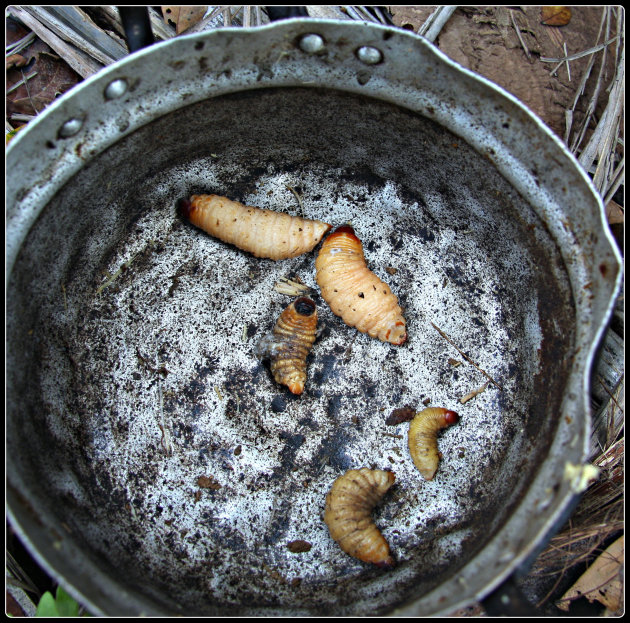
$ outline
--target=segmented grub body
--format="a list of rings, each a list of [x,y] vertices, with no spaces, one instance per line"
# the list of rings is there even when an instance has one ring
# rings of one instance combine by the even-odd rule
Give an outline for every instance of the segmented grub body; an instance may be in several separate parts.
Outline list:
[[[439,407],[431,407],[418,412],[410,424],[408,439],[408,446],[414,464],[425,479],[432,480],[437,470],[440,457],[437,445],[437,436],[439,431],[459,421],[459,415],[453,411]]]
[[[382,498],[395,481],[395,476],[392,472],[362,468],[357,470],[352,469],[336,479],[326,499],[324,520],[328,527],[332,538],[337,541],[344,552],[364,562],[387,568],[394,566],[394,561],[390,553],[389,545],[371,518],[372,509]]]
[[[396,297],[388,286],[367,267],[361,243],[351,226],[343,225],[332,232],[324,241],[316,259],[316,279],[324,299],[336,315],[340,316],[345,323],[370,336],[397,345],[403,344],[407,338],[406,323]]]
[[[216,195],[192,195],[189,200],[180,200],[179,207],[180,213],[191,222],[209,234],[252,254],[257,257],[277,260],[295,257],[312,250],[331,227],[329,224],[316,220],[310,220],[271,210],[253,207]]]
[[[316,338],[317,318],[316,304],[309,298],[301,297],[294,301],[283,310],[272,332],[261,340],[258,346],[258,356],[270,359],[270,368],[276,382],[287,386],[292,393],[299,394],[303,392],[307,375],[306,359]]]

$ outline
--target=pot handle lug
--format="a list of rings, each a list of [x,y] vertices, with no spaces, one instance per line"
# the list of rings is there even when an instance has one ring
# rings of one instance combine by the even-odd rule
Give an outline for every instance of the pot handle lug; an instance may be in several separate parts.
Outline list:
[[[125,36],[130,53],[149,46],[153,44],[155,40],[153,35],[147,6],[117,6],[125,34]]]

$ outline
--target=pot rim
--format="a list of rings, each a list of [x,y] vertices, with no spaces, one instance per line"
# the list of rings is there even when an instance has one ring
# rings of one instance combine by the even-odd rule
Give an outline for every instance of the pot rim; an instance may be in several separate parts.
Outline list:
[[[407,31],[381,25],[333,20],[294,18],[255,28],[226,28],[175,38],[138,51],[85,80],[50,106],[12,140],[7,151],[7,215],[6,276],[7,280],[22,243],[39,214],[56,192],[96,155],[145,124],[173,110],[217,95],[259,88],[305,86],[305,78],[314,79],[315,86],[347,91],[385,100],[426,116],[450,130],[485,155],[529,202],[548,225],[565,259],[576,298],[577,348],[555,436],[549,454],[522,501],[486,546],[453,577],[422,597],[393,611],[395,615],[445,614],[489,593],[537,550],[548,531],[558,523],[584,486],[581,467],[587,458],[590,430],[589,377],[597,347],[609,321],[622,278],[621,257],[607,225],[603,203],[591,180],[565,145],[531,110],[504,89],[456,63],[423,38]],[[74,596],[96,613],[103,614],[113,595],[121,593],[120,602],[132,612],[152,613],[153,607],[144,597],[122,590],[117,581],[104,575],[91,561],[81,563],[98,580],[99,590],[82,573],[80,590],[67,562],[81,556],[81,549],[66,539],[60,548],[47,532],[46,538],[31,538],[36,527],[26,507],[37,505],[13,482],[9,472],[8,513],[12,524],[38,562]],[[300,36],[315,33],[322,36],[329,52],[341,55],[339,43],[342,33],[357,51],[362,44],[377,48],[384,53],[384,61],[368,65],[350,53],[338,67],[324,64],[322,55],[299,50]],[[197,65],[210,49],[234,51],[229,78],[213,70],[200,79]],[[568,179],[564,193],[553,187],[542,165],[550,152]],[[566,205],[589,205],[590,222],[569,222],[569,231],[554,219],[566,212]],[[403,49],[435,77],[425,92],[418,92],[418,82],[409,71],[412,61],[400,58]],[[107,98],[108,87],[120,78],[127,82],[127,90],[121,97]],[[250,49],[253,43],[259,51],[258,62],[239,66],[246,58],[238,49]],[[79,131],[63,137],[63,125],[72,118],[81,121]],[[538,141],[546,143],[546,157],[531,147]],[[597,242],[587,244],[586,232],[597,229]],[[132,97],[141,100],[143,111],[129,106]],[[185,91],[193,93],[184,103],[175,97]],[[152,66],[162,67],[167,77],[151,71]],[[510,118],[510,132],[501,129],[505,118]],[[363,84],[357,78],[363,71],[370,79]],[[167,85],[180,80],[176,93]],[[471,94],[463,106],[460,100],[464,92]],[[587,283],[591,283],[588,298],[582,291]],[[533,511],[537,511],[537,522],[528,521]],[[478,122],[471,130],[471,118]]]

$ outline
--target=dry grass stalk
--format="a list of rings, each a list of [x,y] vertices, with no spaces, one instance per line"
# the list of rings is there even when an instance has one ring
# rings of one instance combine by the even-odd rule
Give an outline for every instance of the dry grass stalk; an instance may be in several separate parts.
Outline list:
[[[551,596],[566,573],[577,564],[590,561],[603,550],[603,544],[611,537],[624,530],[624,511],[623,478],[624,444],[623,438],[603,452],[594,462],[602,469],[602,477],[590,486],[568,523],[567,527],[551,539],[547,547],[538,557],[529,574],[541,577],[559,576],[552,588],[537,606],[544,604]]]
[[[7,11],[18,19],[29,28],[43,41],[48,45],[78,74],[83,78],[87,78],[102,69],[103,65],[84,52],[78,49],[71,44],[66,42],[44,25],[36,18],[20,7],[12,6]]]
[[[440,6],[433,12],[422,26],[418,29],[418,34],[424,37],[433,43],[437,38],[443,27],[450,18],[457,8],[457,6]]]
[[[520,28],[517,24],[514,15],[514,11],[510,9],[509,12],[512,24],[516,33],[520,43],[528,59],[531,60],[531,56],[527,47],[521,34]],[[565,55],[566,53],[566,47],[565,49]],[[568,67],[568,62],[567,65]]]
[[[310,291],[311,289],[296,278],[292,280],[288,278],[282,277],[274,286],[274,290],[279,293],[294,296],[299,296]]]
[[[605,7],[603,11],[600,33],[604,30],[605,43],[594,47],[587,53],[602,50],[601,61],[594,92],[588,103],[585,119],[576,133],[570,146],[572,152],[579,155],[578,159],[586,170],[593,173],[593,182],[604,198],[610,200],[623,181],[625,165],[622,157],[619,164],[617,150],[620,143],[621,122],[624,113],[625,43],[624,21],[619,19],[623,8]],[[607,47],[612,42],[616,43],[615,51],[616,69],[615,75],[606,90],[609,94],[607,106],[587,144],[580,150],[581,145],[592,118],[601,92],[607,56]],[[576,104],[583,91],[586,80],[594,62],[592,58],[578,90],[571,111],[567,111],[567,140],[569,136],[569,127]],[[617,15],[617,34],[609,39],[611,25],[615,10],[620,11]]]
[[[458,351],[461,356],[483,374],[495,385],[502,391],[503,390],[502,386],[498,383],[484,370],[473,360],[467,355],[455,344],[451,338],[447,335],[438,327],[431,321],[431,324],[438,333]]]

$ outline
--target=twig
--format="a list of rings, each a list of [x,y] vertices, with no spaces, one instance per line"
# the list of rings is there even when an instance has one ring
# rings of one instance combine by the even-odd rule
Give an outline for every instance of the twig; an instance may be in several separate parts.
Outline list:
[[[359,13],[363,15],[365,20],[376,23],[381,23],[381,18],[372,14],[368,9],[368,7],[364,6],[357,6],[353,8],[355,8]],[[371,9],[376,10],[377,7],[373,6],[370,6]]]
[[[231,26],[232,17],[231,12],[229,7],[222,7],[223,20],[223,24],[225,28]]]
[[[619,405],[616,398],[613,394],[608,388],[601,378],[601,377],[598,376],[598,380],[601,385],[606,392],[617,407],[621,412],[622,413],[624,413],[624,409]]]
[[[297,192],[292,186],[286,185],[286,188],[291,191],[296,198],[297,201],[300,209],[300,212],[303,212],[303,206],[302,201],[300,196]]]
[[[274,284],[274,290],[282,294],[286,294],[292,296],[298,296],[306,292],[311,290],[311,288],[300,282],[283,277],[282,277]]]
[[[587,66],[585,70],[575,95],[571,109],[565,112],[567,122],[565,136],[565,142],[568,146],[573,116],[573,112],[575,109],[578,101],[584,92],[586,83],[590,75],[595,62],[595,55],[591,55]],[[606,10],[604,10],[602,16],[596,41],[600,38],[606,17]],[[573,144],[570,148],[573,154],[582,140],[580,136],[579,141],[575,138]]]
[[[86,78],[102,69],[103,65],[99,63],[86,54],[64,41],[25,10],[18,6],[12,6],[7,10],[22,22],[29,28],[43,41],[48,45],[68,63],[72,69],[78,73],[81,77]]]
[[[578,53],[568,56],[562,58],[540,57],[540,61],[545,62],[554,63],[558,63],[562,64],[568,61],[576,60],[583,57],[593,54],[605,48],[612,43],[619,39],[619,35],[616,36],[601,44]]]
[[[452,341],[445,333],[432,322],[431,324],[441,336],[451,344],[460,354],[463,357],[472,365],[488,378],[488,379],[502,391],[503,389],[486,371],[481,368]]]
[[[607,168],[606,164],[609,158],[613,157],[624,102],[624,51],[622,51],[619,66],[619,70],[605,110],[596,128],[591,141],[597,136],[596,150],[584,149],[590,155],[594,150],[599,156],[597,167],[592,180],[595,186],[601,193],[606,185],[605,175]],[[579,160],[583,165],[587,162],[589,168],[591,163],[584,157],[584,151],[580,156]]]
[[[111,285],[117,278],[121,274],[130,266],[140,252],[136,252],[132,257],[121,265],[115,273],[111,274],[107,273],[107,277],[105,281],[96,289],[96,294],[100,294],[103,290]]]
[[[35,116],[37,115],[32,115],[17,113],[12,113],[10,116],[11,120],[15,121],[24,122],[28,122],[37,117]]]
[[[355,7],[351,6],[342,6],[342,9],[353,19],[357,20],[366,21],[366,18],[365,18],[359,14]]]
[[[69,6],[32,6],[24,5],[22,8],[59,37],[92,58],[106,66],[126,56],[127,50],[120,42],[112,37],[95,24],[86,13],[77,7]]]
[[[609,203],[617,191],[620,185],[624,182],[625,176],[625,156],[624,156],[612,175],[612,179],[606,192],[606,195],[604,200],[605,206]]]
[[[569,61],[567,61],[566,63],[568,78],[569,83],[571,80],[571,74]],[[565,54],[565,56],[568,56],[568,52],[566,44],[566,42],[563,43],[563,47]]]
[[[390,24],[386,17],[383,13],[378,6],[371,6],[371,7],[374,12],[380,23],[387,25]]]
[[[595,55],[591,55],[587,66],[583,75],[579,86],[576,92],[571,109],[571,115],[575,109],[578,101],[584,92],[586,83],[590,75],[596,59]],[[578,147],[582,140],[589,119],[585,118],[581,132],[578,132],[578,136],[574,138],[573,144],[570,147],[571,152],[575,154]],[[599,41],[604,25],[606,21],[607,13],[606,9],[603,9],[596,41]],[[570,132],[570,124],[567,128],[567,137],[566,142],[568,146],[568,139]]]
[[[16,42],[15,42],[5,47],[5,55],[16,54],[27,47],[36,37],[35,32],[31,32]]]
[[[441,6],[436,9],[419,29],[417,33],[433,43],[436,40],[443,27],[450,18],[457,8],[457,6]]]
[[[517,25],[514,16],[514,10],[509,10],[511,21],[522,47],[526,54],[527,58],[531,60],[531,57],[528,49],[523,39],[521,34],[520,29]]]
[[[9,88],[6,92],[7,95],[18,89],[18,88],[23,85],[27,86],[25,82],[39,74],[36,70],[30,74],[26,76],[21,80],[16,83]]]
[[[29,101],[32,107],[36,114],[40,114],[36,107],[31,97],[30,91],[27,80],[22,69],[20,67],[20,69],[22,76],[22,82],[24,85],[26,89]]]
[[[565,562],[561,571],[558,575],[558,578],[549,592],[536,604],[536,608],[540,608],[549,598],[553,593],[559,584],[562,579],[564,578],[564,574],[568,568],[568,561]]]
[[[163,393],[160,379],[158,379],[157,388],[158,400],[159,414],[161,422],[158,425],[162,433],[161,442],[164,452],[168,457],[172,456],[172,448],[165,424],[164,417]],[[159,365],[159,361],[156,361],[156,366]]]
[[[604,48],[601,60],[600,66],[594,91],[589,101],[579,137],[578,145],[581,143],[589,123],[595,112],[603,79],[607,56],[607,49]],[[605,9],[602,19],[605,20],[606,28],[604,35],[604,39],[608,37],[610,33],[610,13],[609,9]]]
[[[251,25],[251,11],[252,7],[246,4],[243,8],[244,13],[243,16],[243,27],[248,29]]]
[[[261,7],[258,5],[255,6],[256,24],[257,26],[261,26],[263,23],[263,13]]]
[[[589,142],[580,155],[579,160],[583,167],[587,170],[589,170],[598,153],[605,153],[601,148],[604,142],[604,138],[610,134],[609,126],[614,123],[618,110],[622,103],[624,66],[623,68],[624,53],[622,52],[617,74],[614,80],[615,84],[609,98],[608,103],[601,118],[594,131]]]
[[[470,400],[483,392],[488,388],[489,382],[487,382],[479,388],[473,390],[464,396],[459,400],[461,404],[464,404]]]
[[[218,398],[221,402],[223,401],[223,397],[218,386],[216,384],[214,387],[214,390]]]

